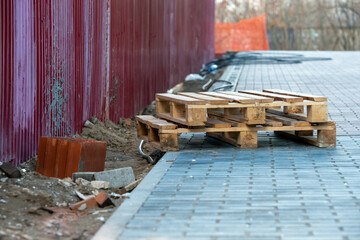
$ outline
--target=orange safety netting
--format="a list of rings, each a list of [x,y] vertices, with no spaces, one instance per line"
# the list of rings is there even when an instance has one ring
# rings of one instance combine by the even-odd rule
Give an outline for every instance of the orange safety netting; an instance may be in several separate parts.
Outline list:
[[[249,19],[242,20],[237,23],[216,23],[215,30],[215,53],[224,53],[229,50],[232,51],[239,51],[262,50],[269,50],[269,47],[266,30],[266,14]]]

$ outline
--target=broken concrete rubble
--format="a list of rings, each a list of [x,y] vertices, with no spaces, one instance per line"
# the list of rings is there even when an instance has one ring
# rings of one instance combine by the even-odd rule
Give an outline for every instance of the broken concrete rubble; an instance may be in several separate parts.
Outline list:
[[[95,172],[76,172],[72,174],[72,178],[74,182],[75,181],[80,178],[83,179],[88,180],[86,181],[91,181],[95,180],[95,175],[94,177]]]
[[[86,186],[90,186],[97,189],[108,189],[110,187],[110,183],[106,181],[95,180],[93,181],[88,181],[82,178],[77,178],[75,181],[76,184]]]
[[[139,179],[129,184],[121,189],[120,192],[122,194],[126,193],[131,191],[138,186],[143,179],[141,179],[143,178]]]
[[[81,172],[73,173],[73,179],[76,183],[80,178],[86,181],[105,181],[110,183],[110,188],[118,188],[123,187],[134,182],[135,181],[135,177],[133,171],[131,167],[125,167],[127,168],[122,168],[105,171],[99,172]]]
[[[23,176],[20,180],[9,178],[0,169],[0,199],[4,200],[0,202],[0,238],[3,237],[1,230],[9,231],[7,223],[11,218],[13,228],[18,223],[22,223],[22,228],[21,232],[26,232],[30,237],[25,239],[43,239],[58,238],[65,239],[70,238],[89,239],[101,225],[102,221],[96,219],[103,217],[107,219],[115,209],[111,205],[104,208],[100,208],[96,207],[82,211],[75,211],[70,209],[70,205],[78,202],[82,200],[75,191],[77,191],[86,197],[91,196],[95,197],[102,191],[92,187],[90,182],[96,179],[89,179],[90,181],[83,179],[79,179],[79,184],[69,181],[69,179],[46,177],[35,172],[37,159],[36,157],[23,164],[18,167]],[[106,141],[113,149],[107,149],[105,169],[116,169],[126,167],[132,167],[136,179],[142,178],[153,166],[146,163],[138,153],[137,147],[139,143],[136,134],[135,123],[131,120],[131,126],[123,120],[120,125],[107,122],[103,123],[99,121],[92,128],[92,134],[98,134],[101,138],[97,139],[89,135],[77,135],[78,138],[87,138],[95,140]],[[120,188],[109,189],[104,190],[108,195],[114,204],[118,206],[123,202],[127,195],[120,195]],[[119,141],[113,142],[113,135],[107,135],[97,130],[101,127],[124,139],[122,146]],[[144,150],[151,153],[154,149],[150,145],[145,145]],[[52,213],[46,209],[55,207],[56,211]],[[63,226],[63,221],[68,226]],[[61,237],[56,234],[63,234]],[[65,217],[61,216],[65,213]]]
[[[110,183],[106,181],[92,181],[91,180],[90,185],[93,187],[97,189],[108,189],[110,185]]]
[[[79,178],[75,180],[75,183],[79,185],[88,186],[90,185],[90,181],[88,181],[82,178]]]

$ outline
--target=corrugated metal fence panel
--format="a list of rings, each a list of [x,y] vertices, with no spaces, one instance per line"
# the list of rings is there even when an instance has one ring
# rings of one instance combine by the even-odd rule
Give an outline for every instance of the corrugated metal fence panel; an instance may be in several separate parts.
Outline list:
[[[94,116],[102,120],[109,118],[116,123],[120,117],[130,117],[153,100],[156,92],[164,91],[181,81],[189,73],[198,71],[203,63],[214,57],[214,0],[152,0],[148,1],[136,0],[104,0],[100,1],[86,0],[81,1],[71,0],[0,0],[0,46],[1,50],[0,67],[1,80],[0,85],[0,161],[10,161],[17,164],[36,155],[39,137],[70,135],[81,131],[84,121]]]
[[[140,0],[111,1],[110,68],[110,118],[116,121],[120,116],[131,117],[140,109],[152,101],[156,92],[165,91],[184,79],[189,72],[198,72],[202,64],[214,57],[214,2],[210,0],[169,0],[165,1],[161,0],[144,1]]]

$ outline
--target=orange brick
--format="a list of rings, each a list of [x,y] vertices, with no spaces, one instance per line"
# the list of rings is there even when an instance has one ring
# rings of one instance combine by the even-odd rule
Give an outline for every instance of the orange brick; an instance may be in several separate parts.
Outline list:
[[[124,119],[124,122],[129,126],[131,126],[131,120],[129,119]]]
[[[103,142],[91,140],[66,137],[41,137],[39,143],[39,148],[37,166],[37,172],[48,177],[57,177],[59,178],[72,177],[72,173],[80,171],[85,172],[96,172],[103,171],[106,157],[106,142]]]
[[[78,210],[80,211],[91,208],[98,207],[98,204],[94,196],[89,198],[85,199],[81,201],[71,205],[70,208],[70,209],[74,210]]]
[[[68,141],[59,139],[57,141],[57,150],[55,162],[54,177],[60,178],[62,179],[66,177],[65,173],[67,162],[68,143]]]
[[[108,196],[105,192],[101,192],[95,197],[97,202],[100,207],[105,207],[110,205],[114,205],[110,198]]]
[[[48,177],[52,177],[54,176],[55,166],[55,162],[57,150],[57,141],[58,140],[49,138],[47,140],[45,152],[45,157],[44,166],[43,175]]]
[[[45,173],[44,172],[45,153],[46,147],[46,146],[48,138],[44,137],[40,137],[39,143],[38,158],[37,157],[36,171],[41,174]]]

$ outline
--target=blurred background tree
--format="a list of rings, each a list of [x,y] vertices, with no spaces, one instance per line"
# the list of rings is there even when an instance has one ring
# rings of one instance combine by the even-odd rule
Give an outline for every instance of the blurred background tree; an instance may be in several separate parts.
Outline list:
[[[277,50],[360,50],[360,0],[216,0],[216,22],[237,22],[241,20],[255,17],[267,13],[267,32],[270,49]]]

